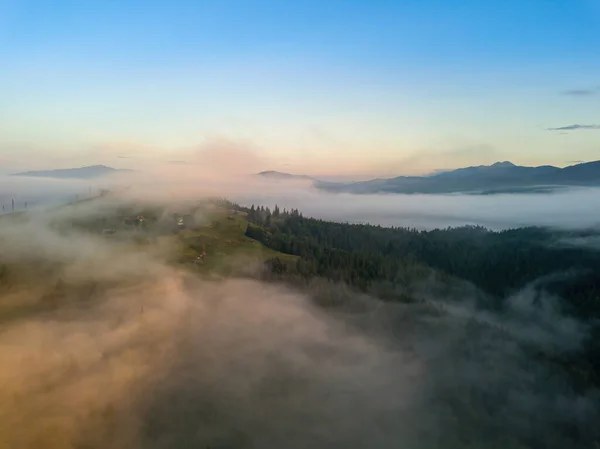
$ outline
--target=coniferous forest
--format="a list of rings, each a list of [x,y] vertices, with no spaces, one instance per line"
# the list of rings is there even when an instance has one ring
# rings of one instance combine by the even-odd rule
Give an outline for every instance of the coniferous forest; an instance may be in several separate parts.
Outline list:
[[[600,251],[590,244],[598,234],[594,231],[564,231],[533,227],[494,231],[478,226],[467,226],[427,231],[400,227],[388,228],[374,225],[339,223],[304,217],[298,209],[282,210],[277,206],[272,210],[263,206],[243,207],[229,202],[229,207],[245,213],[249,222],[246,235],[279,252],[299,256],[294,266],[289,266],[276,258],[267,261],[268,271],[280,277],[291,276],[309,279],[317,277],[344,283],[360,291],[372,293],[385,300],[418,301],[419,292],[412,287],[420,281],[428,282],[433,275],[440,282],[450,285],[466,281],[486,298],[478,305],[501,313],[509,298],[526,288],[533,290],[537,300],[549,296],[560,298],[558,312],[584,321],[592,327],[583,349],[568,360],[560,360],[561,364],[583,369],[585,382],[600,383]]]

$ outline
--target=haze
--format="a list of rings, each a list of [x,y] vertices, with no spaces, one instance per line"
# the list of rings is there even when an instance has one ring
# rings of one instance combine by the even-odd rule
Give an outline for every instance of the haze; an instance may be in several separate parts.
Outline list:
[[[0,449],[599,449],[600,443],[600,0],[112,0],[0,0]],[[366,194],[374,192],[456,192],[445,194]],[[347,187],[330,181],[374,181]],[[469,167],[440,177],[412,178]]]
[[[598,390],[578,392],[567,387],[564,377],[528,355],[527,345],[554,351],[577,351],[587,333],[588,325],[561,314],[548,296],[538,308],[539,295],[528,288],[508,299],[506,315],[475,310],[478,292],[467,284],[449,292],[431,278],[416,286],[422,304],[387,303],[342,285],[315,279],[302,288],[240,277],[210,281],[164,261],[172,249],[167,245],[145,247],[108,239],[73,225],[81,220],[107,217],[146,202],[148,197],[116,196],[17,217],[3,217],[0,227],[2,275],[0,353],[7,369],[0,370],[0,446],[14,449],[95,448],[271,448],[393,448],[464,447],[466,438],[476,447],[518,447],[523,440],[552,449],[575,448],[578,441],[598,441]],[[166,221],[182,203],[155,201],[160,221]],[[247,273],[257,269],[240,260]]]
[[[408,195],[392,194],[370,195],[330,194],[318,191],[306,182],[286,183],[258,180],[254,177],[216,171],[210,166],[202,170],[170,168],[168,172],[161,171],[107,179],[85,181],[36,179],[11,177],[0,177],[4,213],[11,212],[11,199],[15,198],[17,210],[23,210],[25,201],[31,207],[42,208],[89,197],[90,190],[95,197],[101,189],[128,186],[132,188],[136,197],[149,201],[155,200],[190,201],[207,196],[226,196],[247,206],[254,204],[275,207],[300,209],[305,215],[335,221],[428,229],[468,225],[480,225],[496,230],[526,226],[544,226],[568,229],[582,229],[596,227],[600,224],[600,209],[594,205],[600,204],[600,188],[571,188],[551,193],[482,195],[455,194],[451,195]]]
[[[425,229],[443,228],[467,225],[479,225],[495,230],[527,226],[544,226],[568,229],[582,229],[600,226],[600,208],[593,206],[600,203],[600,188],[578,189],[572,188],[557,193],[545,194],[528,194],[474,195],[461,194],[447,195],[402,195],[398,194],[378,195],[325,194],[309,190],[304,192],[292,191],[286,194],[275,188],[272,192],[250,196],[240,195],[239,200],[246,204],[266,204],[272,207],[276,204],[284,207],[301,209],[305,215],[335,221],[357,223],[369,223],[383,226],[406,227]]]

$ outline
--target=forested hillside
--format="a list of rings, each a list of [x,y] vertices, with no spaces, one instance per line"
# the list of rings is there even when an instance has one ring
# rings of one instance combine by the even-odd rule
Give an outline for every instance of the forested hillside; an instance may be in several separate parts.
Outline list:
[[[280,252],[302,256],[302,262],[298,264],[298,271],[308,275],[314,274],[344,281],[363,288],[376,281],[395,281],[408,265],[425,265],[452,276],[470,281],[486,292],[496,297],[504,297],[522,288],[530,282],[537,281],[559,294],[566,293],[575,300],[600,299],[600,250],[570,243],[576,237],[582,239],[593,236],[593,232],[581,233],[568,233],[533,227],[494,232],[481,227],[469,226],[428,231],[406,228],[386,228],[378,226],[337,223],[303,217],[298,210],[286,211],[250,208],[246,211],[251,224],[246,231],[247,235]],[[598,303],[589,303],[586,307],[598,307],[595,311],[600,312]],[[575,281],[579,288],[574,288]]]
[[[234,204],[230,206],[247,213],[248,225],[246,235],[259,241],[271,249],[300,257],[292,268],[276,259],[269,261],[269,268],[278,273],[290,271],[305,278],[320,277],[343,282],[363,291],[375,293],[383,299],[409,301],[419,300],[419,293],[411,288],[419,282],[432,284],[431,277],[435,276],[436,282],[455,287],[466,280],[488,299],[478,305],[488,310],[504,311],[508,298],[526,288],[533,289],[537,302],[546,297],[559,297],[559,312],[585,321],[590,324],[591,330],[583,352],[576,356],[577,364],[582,363],[588,379],[592,377],[598,381],[600,347],[598,343],[600,311],[600,254],[597,249],[585,246],[585,242],[596,235],[595,231],[569,232],[533,227],[494,232],[481,227],[469,226],[428,231],[406,228],[394,228],[357,224],[337,223],[303,217],[300,211],[250,207],[246,208]]]
[[[0,402],[7,405],[0,421],[0,447],[22,448],[87,447],[301,448],[378,448],[535,449],[593,448],[600,439],[600,351],[598,347],[598,252],[591,248],[597,238],[593,232],[572,234],[535,228],[496,232],[474,227],[429,231],[327,222],[303,217],[300,211],[247,207],[210,199],[180,205],[128,202],[114,196],[48,210],[1,217],[0,310],[2,356],[11,367],[0,383]],[[69,410],[83,410],[83,421],[71,422]]]

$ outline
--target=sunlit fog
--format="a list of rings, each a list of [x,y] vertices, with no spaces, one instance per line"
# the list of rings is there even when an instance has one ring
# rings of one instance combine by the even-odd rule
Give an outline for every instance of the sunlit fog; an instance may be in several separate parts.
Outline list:
[[[0,449],[600,449],[600,0],[405,1],[399,0],[84,0],[0,0]]]

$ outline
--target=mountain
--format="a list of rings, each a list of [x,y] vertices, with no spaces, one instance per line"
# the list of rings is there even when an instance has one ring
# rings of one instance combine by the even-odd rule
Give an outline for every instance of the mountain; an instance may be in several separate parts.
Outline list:
[[[101,165],[96,165],[92,166],[88,166],[76,168],[33,171],[31,171],[14,174],[11,176],[38,177],[64,179],[89,179],[96,178],[112,174],[126,172],[130,172],[133,170],[121,169],[117,169]]]
[[[296,175],[282,172],[272,171],[263,171],[257,174],[257,176],[261,176],[266,178],[280,180],[316,180],[310,176],[304,175]]]
[[[403,193],[407,194],[416,193],[429,194],[452,193],[474,193],[483,194],[545,191],[568,186],[600,186],[600,161],[579,164],[563,168],[551,166],[526,167],[516,165],[505,160],[489,166],[474,166],[441,172],[428,176],[400,176],[395,178],[381,179],[350,183],[340,183],[315,181],[315,186],[325,191],[360,194],[381,193]]]

